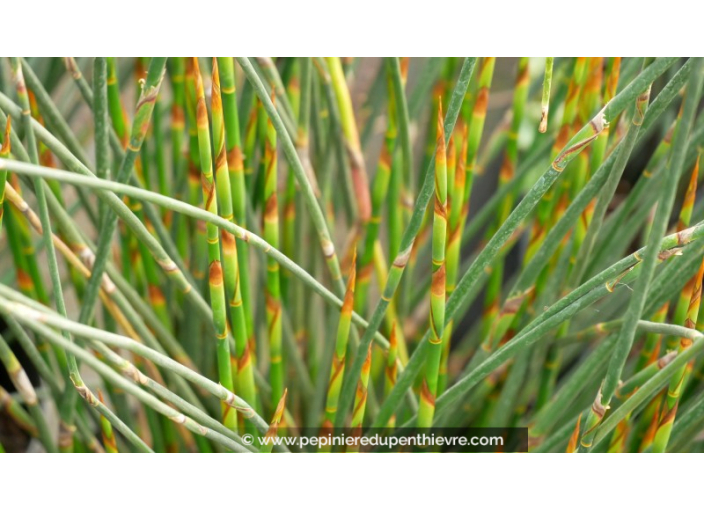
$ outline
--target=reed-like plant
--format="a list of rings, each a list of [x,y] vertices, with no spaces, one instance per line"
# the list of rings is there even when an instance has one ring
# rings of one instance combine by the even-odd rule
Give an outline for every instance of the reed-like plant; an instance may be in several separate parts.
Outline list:
[[[275,440],[310,430],[325,437],[342,428],[359,437],[369,428],[527,427],[530,452],[704,451],[704,374],[701,289],[704,270],[704,201],[698,200],[699,158],[704,151],[703,58],[331,58],[64,58],[4,59],[0,64],[0,368],[9,377],[0,386],[0,452],[26,449],[26,442],[46,451],[145,452],[189,451],[280,452],[300,449]],[[323,447],[323,451],[361,451],[357,445]]]

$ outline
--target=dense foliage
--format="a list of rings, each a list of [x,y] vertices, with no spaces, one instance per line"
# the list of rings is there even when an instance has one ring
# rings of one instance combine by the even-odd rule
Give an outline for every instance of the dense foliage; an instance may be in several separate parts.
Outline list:
[[[9,377],[0,389],[0,441],[6,450],[25,450],[28,438],[48,451],[272,451],[272,445],[247,444],[242,435],[295,434],[299,426],[317,430],[416,427],[528,427],[530,451],[699,451],[704,445],[704,349],[701,287],[704,270],[704,202],[696,200],[699,156],[704,148],[704,117],[700,111],[704,65],[702,58],[383,58],[98,58],[7,59],[0,64],[0,271],[0,359]]]

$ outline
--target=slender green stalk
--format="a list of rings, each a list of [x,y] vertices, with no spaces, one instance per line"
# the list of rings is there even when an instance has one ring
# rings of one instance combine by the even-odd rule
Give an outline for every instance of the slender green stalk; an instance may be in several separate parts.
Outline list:
[[[361,145],[351,99],[342,67],[341,59],[337,57],[326,57],[327,62],[340,114],[343,131],[350,164],[351,176],[354,188],[354,192],[357,203],[357,210],[360,222],[364,225],[369,221],[371,214],[371,204],[367,174],[361,149]]]
[[[464,199],[463,201],[466,178],[466,158],[468,139],[468,131],[467,126],[463,125],[461,137],[460,156],[457,162],[452,181],[449,186],[448,197],[449,215],[446,254],[446,281],[445,292],[447,297],[451,296],[454,291],[458,275],[460,259],[460,249],[462,214],[465,209]],[[443,353],[439,367],[438,393],[442,393],[446,389],[448,376],[447,368],[454,322],[450,320],[444,330],[443,335]],[[452,168],[450,162],[454,156],[451,149],[448,155],[448,169]],[[448,179],[452,173],[448,171]]]
[[[209,291],[215,329],[217,361],[219,381],[228,391],[232,392],[234,388],[229,344],[227,338],[228,327],[226,299],[220,250],[220,236],[218,227],[212,224],[207,225],[208,258],[209,264],[208,279]],[[192,67],[195,78],[196,96],[197,103],[196,108],[198,138],[204,208],[212,214],[217,215],[219,210],[218,192],[229,191],[229,184],[216,187],[213,177],[213,161],[211,147],[210,129],[202,79],[197,58],[193,58],[188,62]],[[233,431],[237,431],[237,418],[235,410],[223,404],[222,409],[222,419],[224,424]],[[227,172],[219,163],[227,163],[222,158],[218,159],[221,177],[227,176]],[[222,146],[221,133],[218,140]],[[217,155],[224,156],[224,152]],[[224,220],[230,221],[231,217]]]
[[[244,168],[243,152],[241,142],[235,83],[234,63],[232,57],[218,57],[217,61],[222,85],[222,96],[228,169],[230,176],[231,193],[234,218],[234,222],[247,229],[247,217],[246,213],[247,197]],[[248,337],[247,341],[250,348],[255,345],[255,332],[252,307],[252,299],[249,270],[249,256],[246,243],[238,241],[237,259],[240,270],[240,286],[245,314],[246,326]],[[299,141],[301,136],[299,132]]]
[[[237,366],[237,385],[238,393],[248,402],[255,403],[256,399],[254,383],[252,362],[249,349],[247,327],[241,289],[241,274],[239,266],[238,251],[234,234],[222,230],[222,252],[226,298],[229,305],[231,322],[236,346]],[[213,60],[212,94],[213,144],[215,154],[215,176],[217,188],[218,212],[223,219],[230,222],[234,222],[232,191],[225,142],[225,127],[223,113],[223,109],[217,60]]]
[[[354,437],[361,437],[362,431],[362,427],[366,408],[368,395],[368,387],[372,358],[372,347],[371,343],[368,350],[363,364],[359,382],[358,383],[355,397],[354,406],[351,422],[352,433]],[[347,453],[353,453],[358,452],[359,444],[354,443],[346,449]]]
[[[332,428],[335,422],[340,391],[345,373],[346,355],[351,324],[353,308],[355,297],[356,275],[356,253],[354,251],[350,268],[345,296],[340,314],[334,353],[330,372],[325,410],[325,420],[323,424],[323,429],[327,430]]]
[[[166,143],[164,136],[163,118],[166,110],[163,101],[163,97],[157,96],[156,102],[154,108],[152,132],[154,151],[154,156],[157,172],[157,188],[161,194],[168,195],[172,194],[169,177],[167,174],[165,149]],[[170,227],[170,218],[164,213],[162,219],[166,227]]]
[[[410,123],[410,117],[408,103],[406,99],[405,90],[408,72],[409,58],[390,57],[390,71],[392,87],[396,105],[396,115],[398,116],[399,138],[402,155],[402,164],[404,181],[402,201],[409,216],[412,209],[411,205],[415,192],[415,185],[413,171],[413,156],[411,144]]]
[[[117,63],[114,57],[107,57],[108,74],[107,79],[109,112],[113,127],[119,139],[122,143],[125,148],[129,141],[129,134],[126,117],[121,100],[117,72]]]
[[[445,319],[446,278],[445,258],[447,227],[447,182],[448,176],[445,138],[441,101],[438,109],[437,132],[437,141],[435,159],[435,200],[433,221],[432,256],[432,268],[433,274],[431,287],[430,322],[431,335],[430,340],[431,348],[426,361],[425,378],[421,391],[418,418],[418,427],[427,428],[432,427],[437,390],[438,374],[443,348],[443,334]]]
[[[281,301],[279,264],[277,260],[272,257],[267,257],[266,308],[270,361],[270,378],[272,390],[271,399],[271,404],[274,408],[282,398],[285,386],[284,379],[284,367],[282,346]],[[278,249],[279,243],[279,216],[277,194],[277,135],[270,118],[267,123],[264,163],[265,173],[263,227],[263,237],[273,248]]]

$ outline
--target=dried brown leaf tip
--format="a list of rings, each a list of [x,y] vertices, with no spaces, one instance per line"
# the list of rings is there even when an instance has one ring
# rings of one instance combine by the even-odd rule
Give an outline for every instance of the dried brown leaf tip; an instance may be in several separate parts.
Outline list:
[[[212,84],[211,84],[213,95],[213,101],[216,95],[215,92],[217,89],[217,95],[219,99],[221,96],[221,90],[218,65],[216,57],[212,57]],[[222,100],[218,99],[220,103],[221,107],[221,101]]]
[[[288,390],[285,388],[276,408],[275,412],[270,425],[267,431],[260,452],[269,452],[274,448],[273,439],[277,437],[279,427],[283,420]]]
[[[272,421],[272,425],[279,425],[283,419],[285,408],[288,390],[285,388],[282,396],[278,404],[273,417]]]
[[[549,106],[547,105],[546,105],[542,107],[541,111],[541,115],[539,127],[539,131],[540,133],[544,133],[547,131],[548,121]]]
[[[580,425],[582,416],[581,412],[576,422],[573,432],[570,437],[566,451],[566,453],[575,453],[578,447],[580,434]]]

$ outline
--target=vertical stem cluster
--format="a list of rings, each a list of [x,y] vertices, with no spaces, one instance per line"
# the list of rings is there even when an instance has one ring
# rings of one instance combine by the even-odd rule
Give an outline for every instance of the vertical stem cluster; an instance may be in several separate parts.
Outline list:
[[[266,313],[269,345],[271,394],[271,406],[275,407],[283,395],[284,387],[284,369],[283,365],[280,280],[279,263],[271,257],[267,257],[266,299]],[[264,191],[263,236],[266,242],[278,250],[279,245],[279,217],[277,193],[277,134],[269,117],[266,127],[266,136],[264,160]]]
[[[248,341],[248,333],[241,289],[241,273],[239,265],[238,250],[235,237],[232,233],[223,230],[221,234],[225,288],[235,342],[237,362],[233,367],[236,371],[237,389],[242,398],[254,405],[256,396],[254,387],[253,368]],[[228,222],[234,222],[232,189],[225,140],[225,125],[223,113],[223,105],[220,86],[219,68],[217,60],[213,60],[212,93],[212,121],[213,145],[215,157],[215,177],[217,192],[219,215]]]

